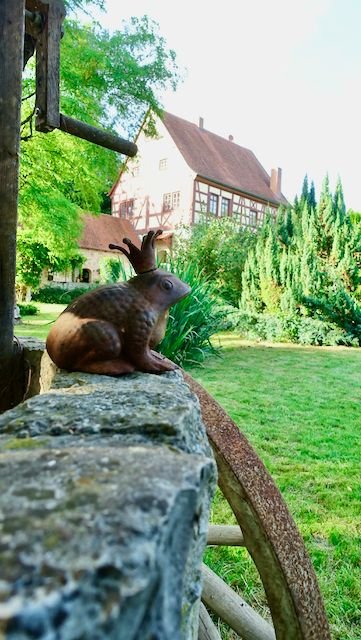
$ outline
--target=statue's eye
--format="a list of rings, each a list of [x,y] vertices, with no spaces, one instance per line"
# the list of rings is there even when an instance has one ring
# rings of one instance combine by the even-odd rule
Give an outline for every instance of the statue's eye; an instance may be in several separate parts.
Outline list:
[[[162,281],[162,288],[168,291],[172,289],[173,287],[173,283],[169,280],[166,280]]]

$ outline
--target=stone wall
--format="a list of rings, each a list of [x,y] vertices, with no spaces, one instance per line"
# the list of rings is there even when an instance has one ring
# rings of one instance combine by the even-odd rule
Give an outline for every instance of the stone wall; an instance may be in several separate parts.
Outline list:
[[[118,378],[76,373],[56,372],[43,356],[41,382],[51,387],[48,391],[33,397],[0,417],[0,637],[13,640],[36,638],[44,640],[108,639],[129,640],[193,640],[197,638],[199,600],[201,591],[200,566],[205,544],[210,503],[215,487],[215,466],[201,419],[198,404],[179,371],[159,376],[137,373]],[[31,356],[34,371],[36,344],[32,343]]]

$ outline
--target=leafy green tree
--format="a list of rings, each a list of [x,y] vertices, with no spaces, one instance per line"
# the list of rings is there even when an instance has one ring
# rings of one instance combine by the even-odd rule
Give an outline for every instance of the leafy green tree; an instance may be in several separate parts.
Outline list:
[[[34,60],[30,60],[26,69],[23,92],[24,97],[31,96],[23,102],[23,119],[19,211],[18,278],[26,286],[37,287],[42,269],[62,264],[65,268],[78,258],[77,240],[81,231],[81,211],[99,212],[104,205],[105,197],[116,177],[121,159],[117,154],[59,131],[43,134],[34,131],[32,125],[34,105]],[[73,18],[64,22],[64,35],[61,45],[61,110],[68,115],[112,131],[121,129],[121,135],[133,136],[149,108],[155,113],[160,113],[159,95],[165,88],[177,86],[178,74],[174,52],[168,49],[164,40],[159,33],[157,25],[146,17],[138,19],[134,18],[120,30],[111,34],[89,19],[89,23],[85,25]],[[85,9],[93,5],[101,7],[102,1],[70,0],[66,3],[70,9]],[[151,118],[147,133],[155,133]]]
[[[230,218],[215,219],[211,224],[202,224],[196,225],[192,228],[188,239],[182,238],[174,250],[177,256],[185,265],[189,262],[200,265],[204,276],[214,283],[215,288],[225,301],[238,307],[242,289],[242,273],[248,252],[255,243],[255,234],[249,230],[241,228]]]

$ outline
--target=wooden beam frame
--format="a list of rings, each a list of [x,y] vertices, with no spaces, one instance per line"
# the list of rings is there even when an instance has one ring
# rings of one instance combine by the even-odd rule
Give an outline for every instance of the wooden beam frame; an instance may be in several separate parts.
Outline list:
[[[24,37],[24,0],[12,0],[1,3],[0,20],[0,78],[0,209],[0,410],[12,404],[6,400],[11,393],[10,381],[14,373],[13,363],[14,357],[13,336],[14,318],[16,245],[18,196],[21,87],[22,77]]]
[[[36,130],[46,133],[60,126],[60,114],[59,110],[60,100],[60,92],[59,88],[60,78],[60,43],[62,32],[62,24],[65,17],[65,10],[63,0],[26,0],[26,9],[40,12],[43,18],[43,27],[37,39],[36,48]]]

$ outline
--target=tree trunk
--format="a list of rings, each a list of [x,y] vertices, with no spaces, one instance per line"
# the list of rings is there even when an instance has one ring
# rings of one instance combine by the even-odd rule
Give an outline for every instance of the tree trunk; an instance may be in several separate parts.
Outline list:
[[[13,404],[12,397],[14,386],[14,360],[18,360],[14,353],[13,341],[15,286],[16,235],[17,219],[20,127],[21,89],[23,58],[24,22],[24,0],[0,0],[0,78],[0,211],[0,410]]]

